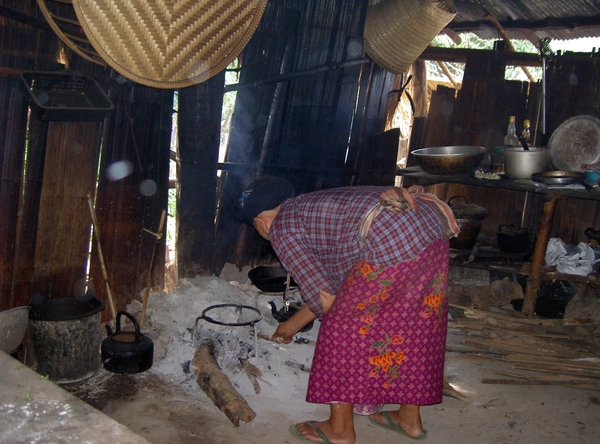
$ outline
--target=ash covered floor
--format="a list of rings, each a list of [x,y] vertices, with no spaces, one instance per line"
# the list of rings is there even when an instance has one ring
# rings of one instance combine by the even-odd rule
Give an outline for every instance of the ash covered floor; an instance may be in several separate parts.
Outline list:
[[[240,443],[275,444],[300,442],[289,433],[288,428],[293,423],[314,419],[323,421],[328,415],[328,406],[307,403],[304,399],[309,373],[300,368],[310,368],[314,346],[310,343],[294,343],[283,345],[256,338],[253,326],[232,327],[217,325],[198,318],[204,309],[216,304],[241,304],[259,308],[263,318],[256,324],[256,331],[272,334],[278,323],[271,315],[270,300],[282,305],[282,295],[261,294],[247,281],[246,270],[226,268],[220,277],[184,279],[172,294],[150,294],[143,331],[155,343],[153,367],[144,373],[121,375],[100,370],[96,375],[82,382],[62,386],[69,391],[154,444],[200,443],[223,444]],[[464,353],[449,351],[446,362],[446,380],[465,400],[446,395],[442,404],[422,408],[423,423],[429,433],[427,441],[434,443],[594,443],[600,433],[600,390],[568,387],[561,384],[484,384],[481,380],[515,372],[510,364],[492,359],[465,359]],[[199,387],[190,369],[190,363],[199,344],[207,338],[218,344],[217,363],[257,415],[253,421],[235,427]],[[356,416],[357,443],[409,442],[406,438],[371,424],[366,417]],[[465,346],[465,331],[450,321],[448,341],[450,351]],[[258,379],[260,393],[256,394],[252,383],[241,367],[239,358],[246,358],[263,373]],[[309,341],[316,341],[319,322],[311,330],[298,336]],[[139,307],[135,302],[127,309],[138,317]],[[230,313],[211,312],[225,320]]]

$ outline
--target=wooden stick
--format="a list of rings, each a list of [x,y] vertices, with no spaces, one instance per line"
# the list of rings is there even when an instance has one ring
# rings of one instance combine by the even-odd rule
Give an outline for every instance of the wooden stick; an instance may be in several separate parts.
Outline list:
[[[444,379],[443,392],[443,396],[451,397],[460,400],[464,401],[468,401],[470,399],[467,397],[459,392],[453,387],[445,380]]]
[[[262,332],[258,332],[257,335],[258,338],[269,341],[279,343],[283,343],[283,341],[281,337],[277,338],[277,340],[275,339],[273,339],[272,335]]]
[[[242,365],[242,367],[250,380],[252,384],[256,394],[258,394],[262,391],[258,382],[258,377],[262,376],[262,372],[258,368],[252,364],[246,359],[239,358]]]
[[[305,372],[310,373],[311,369],[309,366],[302,364],[292,360],[285,360],[285,365]]]
[[[87,194],[88,201],[88,205],[92,220],[94,234],[96,239],[97,245],[97,249],[102,272],[106,287],[107,295],[112,317],[113,325],[116,325],[116,310],[108,278],[108,275],[103,257],[100,239],[97,219],[92,200],[90,193]]]
[[[149,267],[147,283],[144,294],[142,307],[139,325],[141,330],[144,323],[145,315],[149,293],[150,288],[152,280],[152,272],[156,250],[159,242],[162,237],[162,233],[166,216],[166,212],[163,208],[157,232],[151,234],[154,234],[156,238],[153,250]]]

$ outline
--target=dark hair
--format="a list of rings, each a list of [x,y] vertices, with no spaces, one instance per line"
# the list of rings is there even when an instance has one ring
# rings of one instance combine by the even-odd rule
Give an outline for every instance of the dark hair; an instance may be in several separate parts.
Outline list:
[[[249,183],[244,189],[236,207],[235,216],[236,220],[243,221],[253,226],[253,219],[264,211],[274,209],[284,201],[294,196],[295,191],[293,185],[286,179],[273,176],[260,176]]]

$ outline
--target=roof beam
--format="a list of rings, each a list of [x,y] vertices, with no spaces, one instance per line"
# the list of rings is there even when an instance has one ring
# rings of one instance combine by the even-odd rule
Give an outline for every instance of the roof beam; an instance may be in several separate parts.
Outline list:
[[[455,62],[462,63],[466,62],[467,58],[476,57],[484,57],[505,59],[506,63],[510,65],[523,66],[541,66],[541,60],[539,54],[516,52],[505,50],[462,49],[454,48],[443,48],[428,46],[418,59],[441,62]]]
[[[532,31],[536,31],[558,29],[565,29],[588,28],[600,27],[600,16],[586,16],[584,17],[548,18],[541,20],[510,20],[500,21],[501,26],[508,31],[518,30],[523,31],[527,30]],[[493,25],[486,19],[476,21],[452,22],[446,26],[456,32],[472,32],[480,30],[483,26],[493,28]]]

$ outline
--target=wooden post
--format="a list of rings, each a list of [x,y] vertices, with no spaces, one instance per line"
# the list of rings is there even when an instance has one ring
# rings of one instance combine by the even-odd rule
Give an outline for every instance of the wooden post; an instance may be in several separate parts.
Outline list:
[[[541,269],[544,264],[546,251],[553,220],[554,212],[556,204],[556,198],[552,198],[552,200],[544,204],[543,209],[543,213],[540,222],[537,239],[532,257],[531,270],[527,280],[527,284],[522,311],[525,315],[533,315],[535,310],[537,295],[540,285]]]

